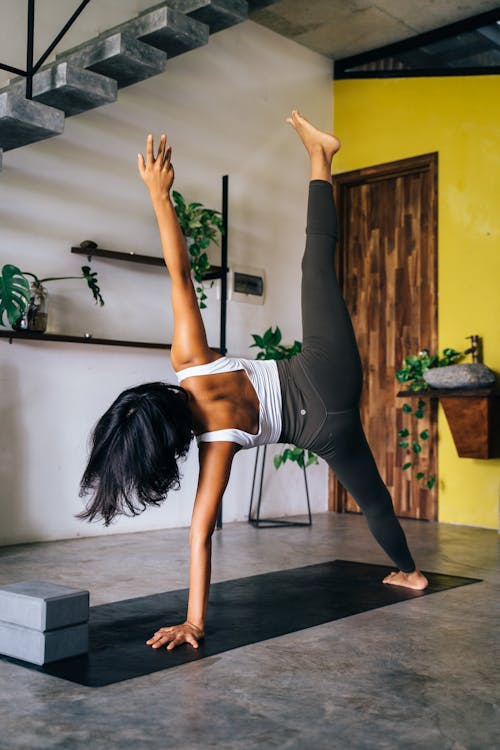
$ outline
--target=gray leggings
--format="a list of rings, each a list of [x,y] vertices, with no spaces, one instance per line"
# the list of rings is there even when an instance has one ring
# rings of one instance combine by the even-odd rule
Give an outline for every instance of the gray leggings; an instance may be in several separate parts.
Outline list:
[[[352,495],[363,512],[374,537],[400,570],[408,573],[416,569],[409,551],[404,533],[394,511],[391,496],[379,473],[360,420],[359,406],[362,384],[362,368],[354,331],[335,273],[334,258],[337,235],[337,219],[331,183],[314,179],[309,186],[306,245],[302,263],[302,308],[303,342],[302,352],[290,359],[277,361],[283,405],[281,442],[291,443],[310,450],[326,460],[340,482]]]

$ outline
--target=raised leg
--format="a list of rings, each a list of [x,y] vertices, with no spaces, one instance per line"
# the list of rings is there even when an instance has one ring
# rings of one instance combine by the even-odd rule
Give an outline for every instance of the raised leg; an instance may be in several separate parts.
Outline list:
[[[383,582],[418,589],[426,588],[427,580],[416,568],[400,524],[395,514],[390,494],[379,473],[362,427],[359,415],[359,401],[362,385],[362,367],[352,323],[335,274],[334,257],[337,238],[337,218],[333,198],[331,171],[332,158],[341,146],[337,138],[317,129],[295,110],[287,120],[298,133],[309,154],[311,167],[309,193],[306,248],[303,260],[302,294],[303,350],[300,361],[310,381],[320,396],[327,412],[327,418],[315,445],[309,446],[327,461],[341,483],[353,496],[365,515],[370,529],[378,542],[400,570],[385,578]]]

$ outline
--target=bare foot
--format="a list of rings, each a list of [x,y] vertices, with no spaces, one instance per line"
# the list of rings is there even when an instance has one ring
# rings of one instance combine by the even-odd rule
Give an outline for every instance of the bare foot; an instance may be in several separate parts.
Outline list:
[[[316,127],[300,114],[298,110],[292,110],[291,114],[286,121],[296,130],[309,154],[318,149],[322,150],[325,156],[330,162],[334,155],[340,148],[341,145],[340,140],[333,135],[320,130]]]
[[[382,580],[383,582],[392,585],[405,587],[418,590],[424,590],[428,585],[428,580],[420,571],[416,570],[410,573],[405,573],[401,571],[392,572]]]

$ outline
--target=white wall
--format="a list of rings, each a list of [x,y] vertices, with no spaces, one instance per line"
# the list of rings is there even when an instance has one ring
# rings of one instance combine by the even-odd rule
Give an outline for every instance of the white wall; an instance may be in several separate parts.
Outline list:
[[[171,60],[165,74],[120,91],[118,102],[67,120],[62,136],[6,153],[0,180],[0,264],[13,263],[38,275],[63,275],[77,272],[84,259],[70,254],[69,247],[91,238],[104,248],[160,254],[160,247],[147,193],[136,173],[136,154],[144,148],[145,134],[167,132],[174,149],[177,188],[189,198],[220,208],[221,176],[228,173],[230,212],[229,245],[230,262],[266,268],[268,293],[263,307],[234,302],[228,305],[228,353],[252,357],[249,334],[279,323],[286,342],[300,337],[299,277],[304,238],[308,158],[284,118],[295,105],[321,126],[329,129],[332,121],[331,62],[249,21],[211,37],[208,46]],[[77,489],[86,458],[86,441],[91,426],[121,390],[137,383],[159,379],[174,380],[168,354],[156,351],[51,343],[0,342],[0,491],[1,495],[0,544],[188,525],[198,470],[194,446],[184,467],[183,489],[170,495],[161,509],[151,509],[136,519],[120,519],[109,529],[76,521],[74,514],[83,507]],[[171,341],[172,329],[168,277],[160,269],[95,260],[106,307],[96,308],[83,281],[51,283],[52,304],[49,331],[154,341]],[[270,464],[265,487],[265,513],[282,515],[302,512],[306,504],[300,471],[292,466],[275,471]],[[253,470],[254,450],[238,454],[224,502],[224,521],[245,519]],[[327,476],[325,464],[309,471],[313,510],[326,511]],[[210,291],[206,320],[211,345],[218,346],[218,310],[215,290]],[[217,263],[217,247],[211,257]]]

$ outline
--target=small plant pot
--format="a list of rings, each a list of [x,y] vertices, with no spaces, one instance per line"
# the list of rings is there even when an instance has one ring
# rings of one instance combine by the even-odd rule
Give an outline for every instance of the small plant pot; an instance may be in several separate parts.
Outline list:
[[[13,326],[14,330],[19,331],[25,331],[41,333],[45,332],[47,327],[48,311],[48,292],[46,288],[40,284],[31,283],[31,294],[29,303],[22,316],[16,322]]]

